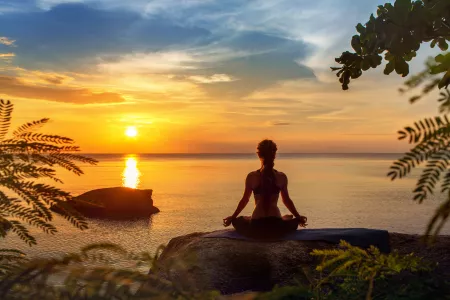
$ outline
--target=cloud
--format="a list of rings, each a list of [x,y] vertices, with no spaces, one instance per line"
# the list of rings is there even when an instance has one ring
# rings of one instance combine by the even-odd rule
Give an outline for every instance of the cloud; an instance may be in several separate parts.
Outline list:
[[[199,76],[201,75],[195,76],[191,76],[188,78],[196,82],[201,83],[207,84],[209,83],[228,82],[234,81],[235,79],[226,74],[214,74],[210,76]]]
[[[188,54],[183,52],[157,52],[155,53],[141,53],[127,54],[119,58],[113,58],[111,62],[106,58],[99,58],[100,62],[96,65],[101,72],[117,73],[115,74],[126,73],[165,73],[177,70],[195,69],[195,59]]]
[[[288,126],[293,124],[294,123],[283,121],[272,121],[267,124],[270,126]]]
[[[20,81],[27,84],[36,85],[61,85],[73,80],[74,78],[65,74],[53,72],[48,72],[33,70],[29,70],[17,67],[12,69],[13,73],[17,74],[16,78],[20,78]]]
[[[15,46],[15,40],[10,39],[6,37],[0,37],[0,44],[2,44],[8,46]]]
[[[15,57],[15,54],[13,53],[0,53],[0,59],[12,59],[10,58]]]
[[[157,52],[168,47],[173,47],[177,45],[192,46],[199,40],[207,38],[210,34],[208,30],[195,26],[183,27],[163,18],[146,18],[139,13],[127,10],[103,10],[97,5],[89,5],[80,3],[54,5],[48,10],[34,10],[4,14],[0,20],[0,25],[5,35],[20,41],[20,45],[17,49],[16,53],[19,58],[18,63],[23,67],[36,69],[44,66],[56,70],[85,71],[96,62],[97,57],[114,55],[118,56],[135,52]]]
[[[111,92],[94,92],[88,89],[80,88],[54,88],[27,84],[14,77],[6,76],[0,76],[0,90],[2,94],[5,94],[11,97],[16,97],[34,99],[53,101],[79,104],[98,103],[111,103],[124,102],[125,100],[120,94]]]
[[[168,1],[171,5],[164,1],[150,1],[145,5],[146,13],[140,13],[124,4],[122,9],[118,9],[119,2],[109,3],[105,1],[79,1],[82,3],[66,3],[74,1],[47,0],[39,2],[38,9],[22,13],[8,13],[0,19],[0,26],[6,29],[5,34],[20,41],[15,62],[18,66],[29,69],[44,69],[60,72],[115,74],[154,74],[173,75],[175,80],[181,78],[202,85],[204,90],[212,97],[239,98],[263,87],[268,86],[280,81],[298,78],[315,78],[312,70],[295,62],[309,55],[310,47],[300,39],[293,39],[274,32],[264,32],[250,26],[232,27],[230,18],[224,23],[226,27],[210,26],[212,21],[217,25],[218,20],[213,20],[206,17],[206,11],[215,16],[223,14],[233,17],[239,7],[251,8],[233,1],[224,6],[221,1],[182,1],[178,6],[180,15],[170,9],[175,3]],[[51,83],[58,83],[58,78],[49,78]],[[202,12],[207,20],[199,19]]]

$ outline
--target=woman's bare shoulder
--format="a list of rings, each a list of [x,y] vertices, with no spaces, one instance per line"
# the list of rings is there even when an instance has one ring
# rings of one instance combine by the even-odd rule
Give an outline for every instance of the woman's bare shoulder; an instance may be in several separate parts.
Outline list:
[[[252,171],[248,173],[247,178],[255,178],[258,174],[258,172],[256,171]]]
[[[280,180],[284,182],[287,181],[287,175],[284,173],[280,171],[278,171],[277,170],[276,175],[279,179]]]

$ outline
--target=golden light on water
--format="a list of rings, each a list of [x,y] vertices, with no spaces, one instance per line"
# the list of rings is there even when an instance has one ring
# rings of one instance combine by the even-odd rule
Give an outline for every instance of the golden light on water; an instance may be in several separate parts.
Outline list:
[[[138,134],[137,128],[134,126],[130,126],[126,128],[125,135],[129,137],[136,137]]]
[[[125,163],[125,168],[122,174],[122,185],[125,187],[133,188],[137,188],[139,186],[140,180],[140,172],[138,168],[137,167],[137,162],[138,162],[137,158],[133,156],[130,156],[126,158]]]

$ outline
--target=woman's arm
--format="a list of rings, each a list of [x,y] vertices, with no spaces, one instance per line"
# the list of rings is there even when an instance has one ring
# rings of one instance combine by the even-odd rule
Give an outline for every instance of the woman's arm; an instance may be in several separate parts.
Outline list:
[[[224,226],[229,226],[231,223],[233,219],[237,218],[237,217],[242,211],[246,206],[248,203],[252,193],[252,187],[251,183],[250,174],[248,174],[245,181],[245,186],[244,193],[240,201],[239,202],[237,207],[233,215],[228,217],[223,220],[224,222]]]
[[[281,190],[281,194],[283,203],[294,216],[296,218],[302,223],[305,224],[306,222],[306,217],[300,215],[297,210],[294,204],[289,195],[288,188],[288,180],[286,175],[282,173],[283,179],[283,184]]]

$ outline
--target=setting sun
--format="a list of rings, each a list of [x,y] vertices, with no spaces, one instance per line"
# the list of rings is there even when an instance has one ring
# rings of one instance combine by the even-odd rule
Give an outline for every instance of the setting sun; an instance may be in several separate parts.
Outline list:
[[[131,137],[136,137],[138,133],[137,128],[134,126],[131,126],[127,127],[127,128],[125,132],[126,136]]]

